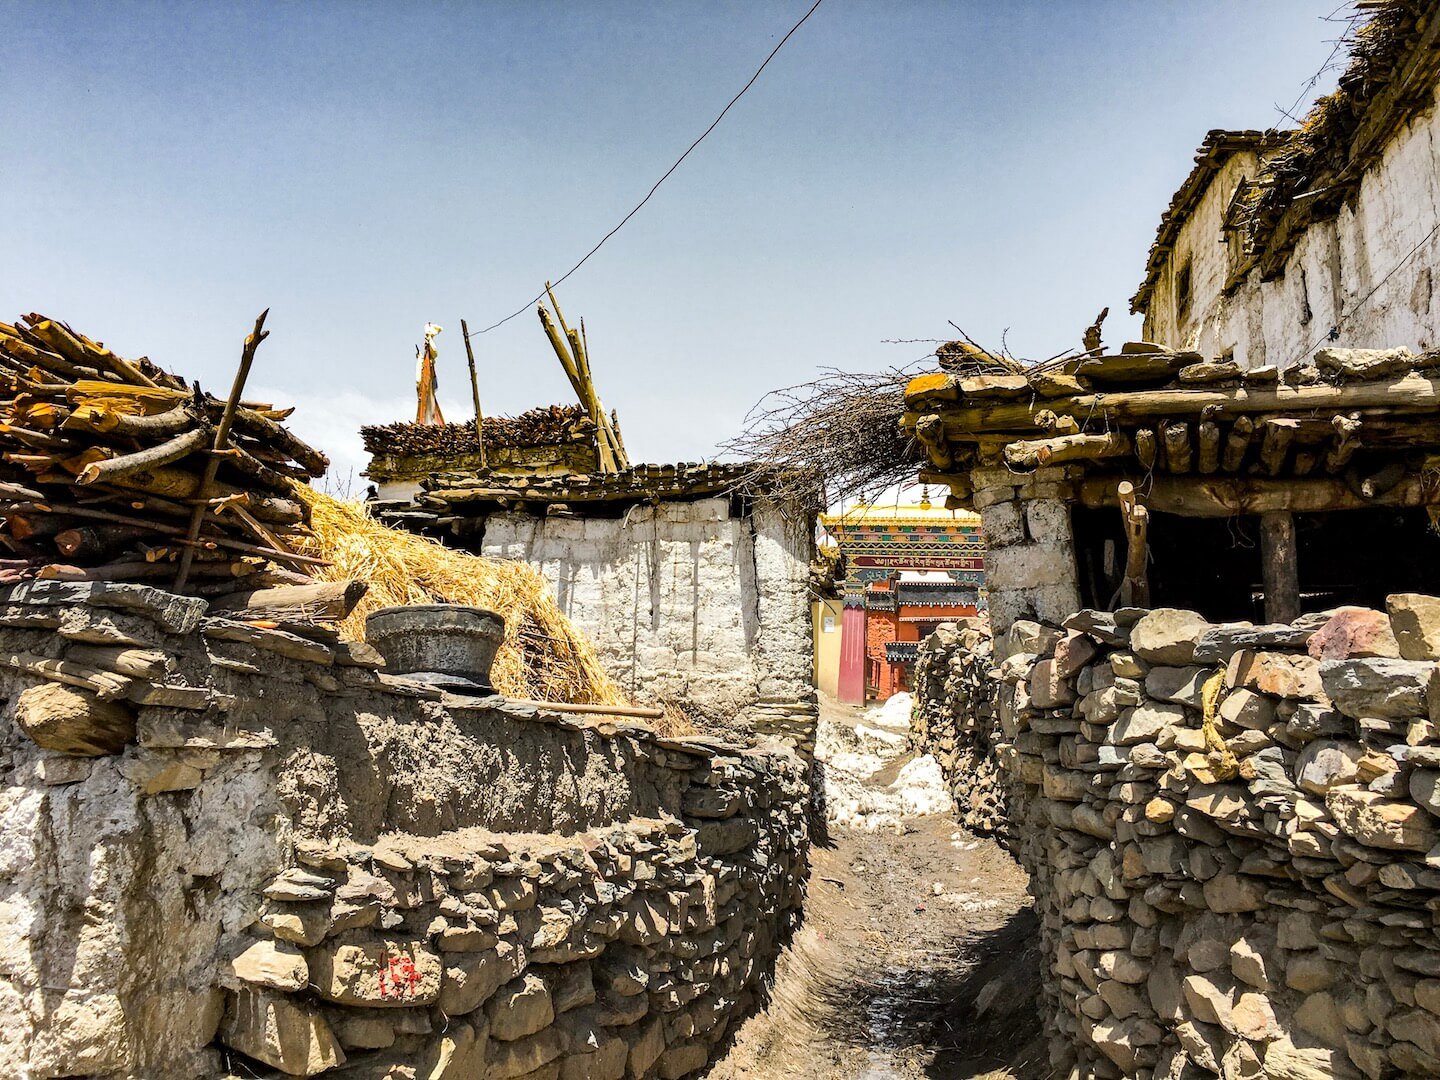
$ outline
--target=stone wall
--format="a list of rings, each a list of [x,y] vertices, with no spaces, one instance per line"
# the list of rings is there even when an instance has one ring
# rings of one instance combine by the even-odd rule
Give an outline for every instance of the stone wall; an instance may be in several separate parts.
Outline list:
[[[627,691],[646,699],[674,703],[722,726],[790,737],[812,751],[816,712],[808,576],[813,544],[813,518],[760,498],[747,513],[734,517],[728,497],[633,507],[621,517],[544,517],[518,512],[493,514],[486,519],[482,553],[529,562],[549,579],[562,609],[596,647],[605,666]]]
[[[1083,471],[1073,466],[1050,466],[1019,474],[1003,466],[973,468],[970,475],[974,488],[973,505],[980,514],[985,545],[985,566],[989,616],[996,633],[1003,633],[1016,620],[1037,620],[1054,625],[1081,605],[1069,500]]]
[[[911,742],[918,753],[931,755],[938,764],[954,799],[958,821],[973,833],[1006,837],[1009,829],[1006,783],[994,748],[1004,740],[996,707],[999,685],[992,676],[995,659],[987,621],[980,619],[943,624],[919,646],[915,680],[915,707],[911,721]]]
[[[806,863],[807,764],[779,744],[741,750],[711,739],[664,740],[631,723],[593,723],[491,698],[463,698],[381,673],[373,649],[208,617],[204,603],[138,587],[32,584],[0,597],[0,979],[0,1077],[98,1076],[161,1080],[230,1075],[314,1075],[340,1066],[365,1079],[684,1076],[701,1069],[733,1019],[754,1003],[801,900]],[[79,757],[75,733],[102,718],[122,742]]]
[[[1194,613],[1171,610],[1078,613],[1065,621],[1066,633],[1017,626],[1033,645],[1000,663],[1000,757],[1010,778],[1015,847],[1030,874],[1043,926],[1044,992],[1056,1065],[1098,1077],[1416,1077],[1440,1074],[1440,702],[1440,599],[1396,595],[1388,614],[1351,608],[1282,626],[1210,625]]]

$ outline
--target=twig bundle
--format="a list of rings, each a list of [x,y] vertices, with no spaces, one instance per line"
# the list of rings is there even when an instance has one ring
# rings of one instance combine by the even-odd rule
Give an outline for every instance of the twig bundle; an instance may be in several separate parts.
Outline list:
[[[904,389],[909,379],[926,368],[926,360],[873,373],[855,373],[826,368],[818,379],[770,393],[747,414],[744,432],[724,445],[723,450],[753,464],[756,476],[765,475],[767,491],[778,496],[804,500],[822,486],[827,503],[874,495],[895,484],[911,481],[924,457],[913,435],[902,431],[899,423],[905,410]]]
[[[318,561],[293,549],[306,532],[307,507],[294,497],[294,483],[323,475],[329,461],[279,424],[290,412],[259,403],[240,402],[227,432],[222,420],[227,405],[145,360],[130,361],[59,322],[33,313],[13,324],[0,324],[0,542],[12,557],[0,561],[0,584],[35,577],[69,580],[165,580],[177,577],[176,563],[189,551],[189,577],[201,591],[222,592],[257,584],[238,580],[265,572],[269,583],[303,581]],[[263,315],[251,340],[262,340]]]

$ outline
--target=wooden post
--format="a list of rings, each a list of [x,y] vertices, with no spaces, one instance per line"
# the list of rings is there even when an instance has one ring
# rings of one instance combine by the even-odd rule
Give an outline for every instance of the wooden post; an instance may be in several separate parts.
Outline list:
[[[1290,623],[1301,614],[1296,537],[1293,513],[1283,511],[1272,511],[1260,515],[1261,526],[1262,568],[1266,621],[1272,623]]]
[[[207,509],[206,498],[216,476],[221,458],[220,453],[227,445],[231,428],[258,345],[269,335],[263,325],[268,314],[268,308],[257,317],[253,331],[244,342],[241,361],[214,438],[213,450],[208,459],[196,491],[198,503],[193,510],[186,535],[173,588],[173,592],[180,592],[187,582],[197,542]]]
[[[480,458],[480,467],[484,469],[487,465],[483,433],[483,421],[475,359],[466,321],[461,318],[462,335],[466,350],[475,414],[475,426]]]
[[[1126,568],[1120,591],[1121,606],[1148,607],[1150,603],[1148,583],[1148,509],[1138,502],[1133,483],[1122,481],[1118,487],[1119,504],[1121,509],[1127,541]]]

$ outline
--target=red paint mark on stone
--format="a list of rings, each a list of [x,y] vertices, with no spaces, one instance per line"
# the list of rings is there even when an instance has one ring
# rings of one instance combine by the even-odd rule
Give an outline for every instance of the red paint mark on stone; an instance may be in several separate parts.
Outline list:
[[[388,958],[386,966],[379,971],[379,994],[382,999],[401,999],[412,995],[415,987],[423,980],[410,956],[395,956]]]

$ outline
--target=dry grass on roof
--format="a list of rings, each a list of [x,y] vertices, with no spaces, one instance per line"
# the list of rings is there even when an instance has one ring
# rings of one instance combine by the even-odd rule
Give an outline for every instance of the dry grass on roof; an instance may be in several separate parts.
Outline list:
[[[510,696],[583,704],[621,704],[626,701],[618,686],[603,670],[590,643],[573,626],[557,606],[542,575],[524,563],[480,557],[445,547],[436,541],[386,526],[370,518],[359,504],[344,502],[310,488],[297,485],[297,492],[309,507],[313,534],[303,553],[329,559],[332,565],[317,569],[321,580],[360,580],[370,587],[365,597],[338,629],[347,640],[364,640],[364,617],[383,606],[445,602],[477,606],[494,611],[506,619],[506,639],[496,658],[491,678],[497,690]]]

